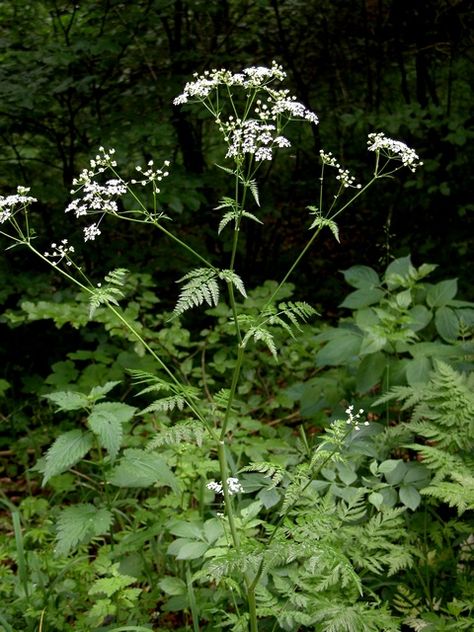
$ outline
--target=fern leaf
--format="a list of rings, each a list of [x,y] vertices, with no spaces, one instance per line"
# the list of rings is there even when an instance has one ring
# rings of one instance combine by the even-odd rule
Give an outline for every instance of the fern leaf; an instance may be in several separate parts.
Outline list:
[[[217,306],[219,299],[219,289],[216,280],[218,274],[217,270],[206,268],[198,268],[183,276],[178,282],[186,281],[182,288],[179,298],[173,313],[175,317],[196,306],[200,306],[205,302],[210,306]]]
[[[272,489],[276,487],[283,479],[285,474],[285,468],[277,464],[272,463],[268,462],[254,462],[249,465],[241,469],[240,472],[258,472],[263,474],[267,478],[271,478],[272,484],[266,489]]]
[[[183,443],[195,443],[199,446],[201,446],[205,432],[201,424],[193,420],[188,420],[186,421],[180,422],[170,427],[163,428],[150,442],[147,446],[147,450],[151,451],[164,445],[177,445]]]
[[[242,280],[239,275],[238,275],[232,270],[225,269],[220,271],[218,275],[220,279],[232,284],[240,293],[243,297],[247,298],[247,294]]]
[[[252,180],[247,184],[249,184],[249,188],[256,203],[258,207],[259,205],[260,207],[259,193],[257,184],[256,180]]]
[[[247,332],[242,341],[242,345],[245,346],[252,337],[256,341],[263,341],[275,359],[277,359],[277,349],[274,340],[273,335],[265,328],[261,326],[256,326],[250,328]]]
[[[334,221],[327,218],[322,217],[321,212],[316,207],[312,206],[307,207],[311,212],[311,214],[316,216],[309,228],[311,230],[317,227],[327,227],[333,234],[337,242],[340,243],[339,232],[338,226]]]

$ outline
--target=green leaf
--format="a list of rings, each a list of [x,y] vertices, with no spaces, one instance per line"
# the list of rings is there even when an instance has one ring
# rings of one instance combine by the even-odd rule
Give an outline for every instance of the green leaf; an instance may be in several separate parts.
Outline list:
[[[406,473],[407,468],[405,463],[401,460],[396,460],[390,459],[383,462],[379,465],[379,471],[385,475],[385,478],[390,485],[398,485],[403,479]]]
[[[89,403],[88,397],[83,393],[71,391],[62,391],[46,394],[44,397],[55,403],[59,410],[68,411],[83,409],[88,407]]]
[[[316,355],[316,362],[318,366],[324,366],[326,365],[333,366],[345,363],[352,359],[359,354],[362,338],[358,333],[345,329],[339,329],[331,341],[322,348]]]
[[[182,579],[175,577],[170,576],[166,576],[158,582],[158,586],[168,595],[181,595],[186,594],[187,588],[185,583]]]
[[[449,279],[436,284],[428,288],[426,299],[427,304],[431,307],[441,307],[447,304],[450,300],[454,298],[457,293],[457,279]]]
[[[399,495],[401,503],[410,509],[414,511],[417,509],[421,501],[421,496],[417,489],[412,485],[401,485],[399,491]]]
[[[121,446],[123,435],[123,431],[122,424],[132,419],[136,409],[124,403],[110,402],[103,402],[95,405],[88,419],[88,423],[91,430],[98,436],[101,446],[107,450],[112,460],[116,457]]]
[[[178,491],[178,483],[174,475],[163,459],[156,454],[147,452],[139,449],[127,449],[119,463],[112,470],[108,482],[119,487],[148,487],[152,485],[163,485],[170,486],[174,491]]]
[[[413,331],[418,331],[424,328],[428,325],[432,318],[432,312],[423,305],[416,305],[408,311],[408,315],[410,319],[409,328]]]
[[[82,432],[79,428],[60,435],[48,450],[45,459],[45,464],[43,482],[43,486],[51,478],[56,475],[64,472],[81,460],[89,451],[93,445],[92,434],[89,432]]]
[[[384,277],[389,289],[393,289],[400,286],[400,281],[408,277],[414,270],[409,254],[408,256],[399,258],[390,263],[386,269]]]
[[[188,560],[201,558],[209,548],[209,544],[206,542],[191,540],[184,538],[178,538],[170,544],[167,550],[167,553],[176,557],[177,559]]]
[[[382,352],[378,351],[377,352],[364,356],[358,368],[356,375],[356,388],[359,393],[365,393],[379,382],[387,365],[387,361],[385,356]]]
[[[353,287],[360,289],[370,289],[380,285],[380,280],[378,275],[372,268],[362,265],[356,265],[344,271],[343,274],[346,282]]]
[[[451,307],[443,306],[437,309],[435,313],[435,325],[438,332],[441,337],[448,342],[453,342],[459,337],[460,329],[460,325],[458,317],[455,311]]]
[[[373,505],[379,510],[382,505],[384,502],[384,496],[380,493],[376,492],[372,492],[368,497],[369,502]]]
[[[79,504],[62,510],[58,518],[57,531],[57,545],[55,551],[57,555],[66,555],[79,544],[85,543],[89,542],[92,538],[107,533],[112,523],[112,514],[107,508],[98,508],[91,504]]]
[[[105,577],[97,579],[89,590],[88,595],[104,593],[108,598],[130,585],[136,582],[136,578],[126,575],[115,575],[111,577]]]
[[[375,331],[369,331],[363,338],[360,349],[359,354],[362,355],[366,355],[375,353],[383,349],[387,342],[387,338]]]
[[[118,381],[109,381],[103,385],[95,386],[92,388],[88,396],[88,398],[94,401],[100,399],[112,390],[116,386],[122,382]]]
[[[407,381],[410,386],[413,386],[417,383],[421,383],[428,382],[432,365],[430,358],[422,355],[418,355],[413,359],[408,361],[406,365],[406,375]]]
[[[348,295],[340,305],[340,307],[345,307],[351,309],[359,309],[379,302],[384,296],[384,291],[378,288],[370,288],[366,288],[358,289]]]

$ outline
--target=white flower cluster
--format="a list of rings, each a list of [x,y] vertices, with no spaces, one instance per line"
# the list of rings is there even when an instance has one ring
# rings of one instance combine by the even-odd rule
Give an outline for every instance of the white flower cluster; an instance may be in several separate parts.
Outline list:
[[[156,182],[160,182],[170,174],[166,169],[170,165],[170,161],[166,160],[163,164],[163,168],[159,169],[153,169],[154,161],[150,160],[147,164],[147,169],[145,170],[139,165],[135,167],[136,171],[142,176],[141,180],[132,179],[130,184],[135,184],[139,183],[143,186],[153,182],[155,186],[154,189],[155,193],[159,193],[160,189],[156,186]]]
[[[51,251],[44,252],[44,256],[48,258],[52,259],[51,264],[57,266],[65,257],[67,260],[65,265],[72,266],[72,261],[68,258],[69,253],[74,253],[74,246],[68,246],[68,239],[63,239],[59,244],[53,243],[51,245]]]
[[[282,128],[281,120],[304,119],[318,125],[318,117],[308,109],[286,90],[276,90],[270,87],[270,82],[283,80],[287,75],[280,66],[274,62],[271,67],[251,67],[235,74],[225,69],[208,71],[201,75],[195,75],[195,81],[186,84],[184,92],[174,100],[175,105],[186,103],[190,100],[204,101],[221,86],[231,87],[236,85],[246,91],[247,98],[252,97],[246,104],[249,108],[241,118],[230,116],[226,122],[221,121],[222,110],[220,105],[212,105],[209,109],[214,112],[218,126],[228,144],[227,157],[237,157],[244,154],[252,154],[256,161],[271,160],[273,147],[291,147],[290,141],[280,133]],[[255,97],[261,95],[264,99]],[[257,96],[254,91],[259,91]]]
[[[274,80],[282,80],[287,76],[281,66],[273,61],[271,68],[261,67],[252,67],[245,69],[240,73],[233,73],[225,69],[206,71],[201,75],[194,73],[194,81],[186,83],[183,93],[174,99],[174,105],[178,105],[186,103],[191,100],[203,101],[209,96],[214,89],[221,85],[228,86],[240,86],[244,88],[259,88],[269,83]]]
[[[220,129],[224,134],[224,138],[228,144],[228,149],[226,157],[235,157],[246,153],[253,154],[257,161],[272,160],[272,146],[285,147],[290,145],[289,141],[282,136],[273,137],[272,133],[276,129],[275,125],[261,122],[254,119],[249,119],[245,121],[238,119],[234,120],[231,115],[228,122],[220,124]]]
[[[242,493],[244,491],[242,486],[238,478],[232,477],[228,477],[227,482],[228,490],[230,495],[234,495],[238,493]],[[223,487],[221,482],[211,481],[205,486],[209,489],[217,494],[223,495]]]
[[[348,188],[351,187],[359,189],[361,188],[361,184],[355,184],[355,177],[350,174],[349,170],[343,169],[331,152],[324,152],[324,150],[320,150],[320,158],[323,164],[332,167],[336,168],[339,172],[335,179],[339,180],[344,188]]]
[[[114,149],[105,150],[104,147],[99,147],[99,153],[90,162],[90,168],[82,171],[78,178],[73,180],[73,185],[78,188],[71,190],[72,195],[81,191],[81,197],[72,200],[64,212],[73,212],[76,218],[94,213],[104,214],[109,212],[114,214],[118,212],[118,206],[115,198],[125,194],[127,190],[126,182],[119,178],[112,178],[101,184],[95,181],[98,174],[104,173],[107,169],[116,167],[117,162],[113,159]],[[94,240],[100,233],[97,222],[83,229],[85,241]]]
[[[368,151],[380,152],[380,153],[391,159],[399,160],[414,173],[417,167],[421,166],[423,164],[414,150],[410,148],[403,142],[386,137],[383,133],[372,133],[368,135]]]
[[[346,424],[354,426],[355,430],[358,431],[360,430],[361,421],[361,416],[364,412],[364,409],[359,409],[358,413],[354,414],[354,406],[350,404],[345,411],[348,416],[346,422]],[[367,420],[363,422],[363,425],[368,426],[369,422]]]
[[[20,186],[18,186],[16,194],[5,196],[0,196],[0,224],[5,222],[10,219],[13,215],[16,207],[23,206],[23,207],[37,201],[37,199],[27,195],[31,188]]]

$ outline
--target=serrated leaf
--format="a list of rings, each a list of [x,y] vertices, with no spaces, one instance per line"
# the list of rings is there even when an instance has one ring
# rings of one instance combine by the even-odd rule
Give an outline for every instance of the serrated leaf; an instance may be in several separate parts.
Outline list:
[[[137,449],[127,449],[120,461],[111,471],[108,482],[118,487],[148,487],[155,484],[160,485],[170,486],[174,491],[178,491],[178,481],[168,466],[162,458],[156,454]]]
[[[45,464],[43,482],[43,486],[51,478],[67,470],[81,460],[89,451],[92,447],[93,443],[92,434],[89,432],[83,432],[79,428],[65,433],[58,437],[47,452],[45,459]]]
[[[247,298],[247,294],[242,280],[239,275],[238,275],[232,270],[223,269],[219,273],[219,277],[227,282],[232,283],[233,286],[239,291],[241,295]]]
[[[69,552],[80,544],[87,543],[94,537],[107,533],[112,523],[112,514],[107,508],[98,508],[91,504],[79,504],[74,506],[66,508],[59,514],[57,528],[57,544],[55,552],[59,555],[67,555]]]
[[[136,578],[126,575],[115,575],[111,577],[105,577],[97,579],[89,590],[88,595],[104,593],[108,598],[120,591],[124,588],[136,582]]]
[[[97,400],[101,398],[107,394],[114,388],[122,382],[118,381],[110,381],[102,385],[94,386],[89,393],[88,398],[93,400]]]
[[[123,435],[123,431],[122,424],[132,419],[136,409],[124,403],[110,402],[103,402],[95,405],[88,419],[88,423],[90,428],[99,439],[101,446],[107,450],[112,460],[114,460],[121,446]]]
[[[89,405],[88,397],[83,393],[72,391],[61,391],[44,395],[44,397],[55,403],[59,410],[67,411],[78,410],[85,408]]]

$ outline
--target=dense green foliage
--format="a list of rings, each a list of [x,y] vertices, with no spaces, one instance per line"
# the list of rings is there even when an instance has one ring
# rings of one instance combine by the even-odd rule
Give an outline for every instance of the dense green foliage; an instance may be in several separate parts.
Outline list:
[[[9,249],[1,263],[2,332],[0,404],[0,632],[194,630],[355,632],[471,630],[474,626],[474,397],[474,303],[460,299],[473,284],[461,267],[472,262],[468,229],[472,225],[471,120],[472,70],[469,9],[465,3],[334,2],[304,3],[297,0],[222,1],[152,0],[72,3],[42,0],[34,3],[12,2],[0,6],[0,107],[1,159],[0,237]],[[423,163],[407,145],[378,133],[369,135],[369,159],[360,150],[368,133],[382,129],[416,147]],[[272,58],[285,63],[295,102],[278,88],[286,73]],[[192,72],[224,66],[232,69],[193,76]]]

